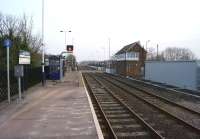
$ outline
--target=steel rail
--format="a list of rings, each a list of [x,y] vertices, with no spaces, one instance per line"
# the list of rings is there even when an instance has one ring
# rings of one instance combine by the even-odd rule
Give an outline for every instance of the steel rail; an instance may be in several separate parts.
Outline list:
[[[96,78],[94,76],[90,75],[94,79],[102,86],[103,86],[104,89],[110,94],[120,103],[130,112],[134,115],[133,116],[137,118],[140,122],[141,123],[145,126],[147,130],[149,130],[156,139],[163,139],[165,138],[161,135],[155,130],[145,121],[135,112],[126,104],[122,101],[115,95],[114,94],[112,90],[111,90],[107,87],[100,81]]]
[[[122,83],[128,86],[140,91],[145,93],[153,97],[155,97],[164,101],[171,104],[172,105],[174,105],[183,109],[199,116],[200,116],[200,112],[196,111],[184,106],[174,102],[166,98],[159,95],[154,94],[147,91],[143,88],[143,89],[140,88],[135,86],[132,84],[125,81],[123,81],[119,79],[116,78],[118,77],[114,77],[110,76],[109,77]]]
[[[189,96],[196,98],[198,98],[199,100],[200,96],[200,95],[188,93],[188,92],[178,90],[168,87],[161,86],[157,84],[148,82],[146,81],[135,79],[131,78],[127,78],[129,79],[136,82],[148,85],[148,86],[152,86],[156,88],[162,89],[167,91],[174,92],[180,95],[184,95]]]
[[[105,114],[101,106],[98,101],[97,97],[95,96],[93,91],[92,90],[90,85],[89,84],[88,79],[87,79],[85,74],[83,74],[83,78],[86,84],[86,86],[90,93],[94,99],[103,117],[106,122],[107,126],[110,131],[108,132],[112,133],[112,137],[110,138],[114,139],[118,139],[118,138],[115,133],[108,119],[107,119]],[[88,74],[87,76],[89,76]]]
[[[136,82],[140,84],[145,84],[145,85],[153,87],[158,89],[162,89],[163,91],[166,90],[164,91],[174,92],[180,95],[190,96],[195,98],[200,99],[200,95],[192,94],[182,91],[178,90],[176,90],[172,88],[161,86],[157,84],[151,83],[150,82],[137,79],[131,78],[126,78],[122,76],[113,74],[105,73],[106,75],[113,76],[118,78],[120,77],[122,79],[128,79],[134,82]]]
[[[149,105],[150,105],[159,110],[165,113],[170,116],[174,119],[178,121],[183,124],[189,128],[193,130],[199,134],[200,134],[200,129],[198,128],[197,128],[191,124],[183,120],[171,113],[159,107],[154,104],[153,104],[150,102],[142,98],[141,96],[134,94],[125,88],[120,86],[115,83],[114,83],[108,79],[104,78],[106,77],[100,77],[107,81],[121,89],[125,91],[126,92],[127,92],[133,96],[135,96],[135,97]],[[114,78],[113,80],[115,80]]]

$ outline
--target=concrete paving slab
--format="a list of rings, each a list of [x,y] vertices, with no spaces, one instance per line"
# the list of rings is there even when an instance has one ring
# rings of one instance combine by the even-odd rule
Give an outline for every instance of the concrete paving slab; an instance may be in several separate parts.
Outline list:
[[[48,82],[45,88],[38,86],[34,87],[26,93],[25,98],[22,103],[18,104],[15,100],[11,105],[0,104],[0,139],[97,139],[98,137],[93,118],[86,93],[82,83],[80,73],[78,72],[72,72],[66,74],[65,78],[63,83],[55,82]]]

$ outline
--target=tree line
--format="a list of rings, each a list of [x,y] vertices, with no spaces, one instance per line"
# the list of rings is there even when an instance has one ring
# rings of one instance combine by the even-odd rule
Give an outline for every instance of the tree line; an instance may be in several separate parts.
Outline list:
[[[13,45],[10,49],[10,58],[11,68],[18,64],[18,59],[19,51],[21,50],[25,50],[30,52],[31,56],[31,66],[36,67],[40,65],[41,65],[41,51],[42,41],[40,36],[38,35],[34,35],[33,32],[33,20],[32,18],[28,18],[25,14],[21,17],[17,17],[9,15],[4,15],[0,13],[0,68],[4,68],[6,65],[6,48],[3,47],[3,41],[8,38],[9,39],[11,40]]]
[[[186,48],[170,47],[168,47],[164,50],[159,53],[153,48],[152,47],[148,49],[147,58],[147,60],[153,60],[170,61],[180,61],[195,60],[197,59],[195,55],[190,49]]]

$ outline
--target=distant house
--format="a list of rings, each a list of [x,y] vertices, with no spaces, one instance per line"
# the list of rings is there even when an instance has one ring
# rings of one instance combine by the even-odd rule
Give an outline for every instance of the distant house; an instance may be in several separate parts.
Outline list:
[[[144,60],[145,62],[147,52],[146,51],[141,45],[139,41],[138,41],[131,44],[125,46],[120,50],[113,56],[111,61],[112,61],[111,67],[114,69],[115,73],[124,76],[128,76],[136,78],[140,78],[140,77],[144,76]]]

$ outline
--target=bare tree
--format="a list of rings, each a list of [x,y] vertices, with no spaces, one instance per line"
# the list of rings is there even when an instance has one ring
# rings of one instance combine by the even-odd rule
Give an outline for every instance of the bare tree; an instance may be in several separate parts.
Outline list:
[[[162,53],[164,57],[165,60],[173,61],[174,60],[195,60],[196,58],[193,52],[189,49],[185,48],[169,47],[165,49]]]
[[[33,22],[32,18],[28,18],[28,17],[24,15],[20,18],[18,18],[11,16],[7,15],[5,16],[0,13],[0,45],[2,45],[2,41],[6,38],[7,38],[11,39],[13,43],[13,47],[11,49],[11,65],[16,65],[18,61],[18,54],[20,49],[29,51],[31,53],[32,61],[32,65],[36,65],[34,64],[39,62],[36,61],[40,61],[40,49],[42,45],[41,38],[40,39],[39,35],[33,35],[32,31],[33,27]],[[2,47],[0,47],[0,59],[1,61],[5,61],[5,55],[4,57],[5,51],[6,50]],[[4,62],[0,62],[2,68]]]
[[[162,54],[158,53],[158,56],[156,51],[155,48],[151,47],[148,49],[147,56],[147,60],[155,61],[155,60],[159,61],[163,61],[164,59],[164,57],[162,53],[160,53]]]
[[[153,47],[149,47],[151,48],[148,48],[147,53],[147,60],[154,60],[156,57],[156,52],[154,48]]]

